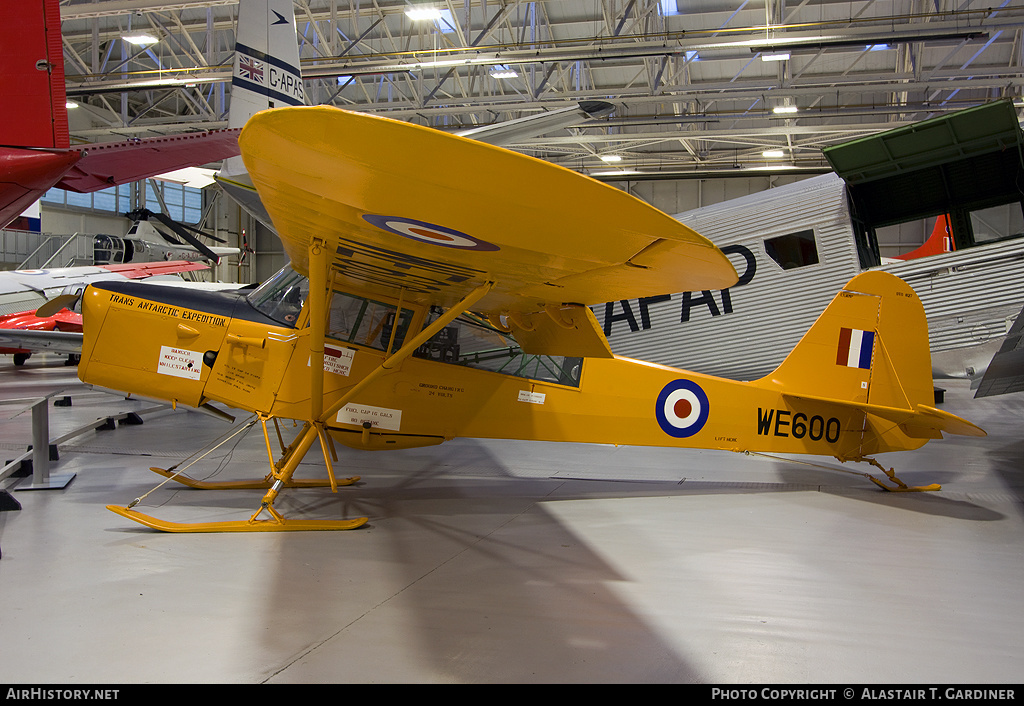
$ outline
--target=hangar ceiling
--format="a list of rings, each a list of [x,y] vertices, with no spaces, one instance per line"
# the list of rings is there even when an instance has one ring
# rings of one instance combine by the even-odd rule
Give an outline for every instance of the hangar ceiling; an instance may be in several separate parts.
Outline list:
[[[392,0],[296,0],[295,7],[307,95],[311,102],[375,113],[451,131],[518,118],[589,99],[612,102],[614,114],[516,143],[512,148],[600,178],[631,180],[726,175],[740,169],[827,170],[822,147],[999,98],[1022,96],[1024,0],[441,0],[429,3]],[[68,92],[81,109],[71,110],[73,137],[87,142],[225,127],[237,0],[66,0],[61,3]],[[130,45],[121,37],[143,29],[160,40],[147,48]],[[414,5],[441,10],[439,19],[413,20],[405,12]],[[510,72],[504,79],[494,75],[499,66]]]

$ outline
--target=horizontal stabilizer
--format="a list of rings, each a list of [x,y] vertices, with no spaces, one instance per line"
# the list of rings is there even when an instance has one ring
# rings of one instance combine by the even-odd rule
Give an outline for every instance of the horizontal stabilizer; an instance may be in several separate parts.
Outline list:
[[[78,332],[12,329],[8,330],[0,330],[0,346],[35,351],[46,351],[63,354],[80,354],[82,350],[83,333]]]
[[[971,422],[955,415],[923,404],[916,405],[918,413],[913,422],[917,424],[923,422],[931,428],[952,434],[982,437],[987,436],[986,432]]]
[[[914,409],[873,404],[808,395],[783,394],[788,399],[802,399],[859,409],[866,413],[879,417],[898,425],[906,435],[915,438],[941,438],[940,432],[957,435],[985,437],[987,433],[979,427],[956,415],[922,404],[916,404]]]
[[[62,189],[82,193],[86,193],[155,176],[180,169],[219,161],[239,154],[238,129],[221,129],[116,142],[91,144],[85,147],[84,155],[56,185]]]

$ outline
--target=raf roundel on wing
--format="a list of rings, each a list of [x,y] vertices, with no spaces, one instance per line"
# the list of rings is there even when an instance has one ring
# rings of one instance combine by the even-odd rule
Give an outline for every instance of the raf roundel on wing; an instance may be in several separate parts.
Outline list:
[[[375,226],[389,232],[417,241],[449,248],[485,251],[493,251],[500,250],[498,246],[453,229],[417,220],[402,217],[368,214],[364,214],[363,219]]]

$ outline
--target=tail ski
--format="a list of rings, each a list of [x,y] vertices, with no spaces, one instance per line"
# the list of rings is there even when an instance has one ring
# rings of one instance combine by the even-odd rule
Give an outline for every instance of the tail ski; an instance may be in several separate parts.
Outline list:
[[[869,453],[922,446],[928,439],[942,438],[942,433],[985,437],[986,433],[971,422],[932,406],[934,401],[927,322],[921,302],[912,288],[899,278],[885,272],[873,271],[857,275],[843,288],[777,370],[759,382],[780,388],[785,397],[823,402],[861,410],[865,419],[862,433],[836,456],[841,460],[866,460]]]

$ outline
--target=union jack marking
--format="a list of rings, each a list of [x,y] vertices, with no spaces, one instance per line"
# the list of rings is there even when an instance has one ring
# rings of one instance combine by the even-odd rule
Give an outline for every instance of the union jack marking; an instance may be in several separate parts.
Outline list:
[[[239,73],[242,78],[262,83],[264,75],[263,63],[242,55],[239,59]]]

